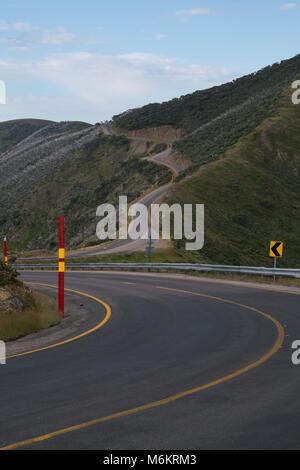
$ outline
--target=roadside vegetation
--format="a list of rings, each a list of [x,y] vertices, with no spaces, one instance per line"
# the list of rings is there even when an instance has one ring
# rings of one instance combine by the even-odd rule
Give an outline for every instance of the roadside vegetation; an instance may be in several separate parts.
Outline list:
[[[11,154],[10,172],[0,195],[0,205],[6,209],[0,216],[0,228],[11,239],[10,249],[29,251],[39,249],[54,250],[56,245],[57,214],[64,213],[66,220],[66,238],[69,248],[78,247],[83,243],[89,245],[97,242],[95,228],[97,223],[96,210],[99,205],[108,202],[112,204],[118,203],[119,195],[127,195],[130,203],[148,191],[169,182],[172,178],[172,173],[166,168],[138,158],[131,150],[130,142],[125,136],[105,136],[97,129],[89,127],[79,131],[73,124],[71,134],[65,124],[56,124],[56,132],[61,132],[63,137],[49,136],[52,127],[45,129],[47,145],[37,144],[21,159],[17,156],[19,169],[13,163],[15,157]],[[32,174],[24,176],[16,185],[15,176],[20,177],[26,169],[22,166],[27,159],[32,165]],[[40,169],[38,162],[45,153],[44,167]],[[60,152],[65,152],[64,156],[58,159]],[[66,145],[61,148],[56,148],[57,145]],[[54,165],[53,158],[58,158]],[[64,137],[65,144],[61,143]]]
[[[97,256],[89,257],[85,257],[69,260],[73,263],[131,263],[183,263],[191,261],[193,259],[186,254],[188,253],[184,253],[179,250],[176,250],[171,248],[166,250],[156,250],[150,255],[145,252],[137,252],[118,254],[105,254]]]
[[[165,143],[162,143],[154,145],[153,149],[151,150],[150,155],[153,155],[161,153],[168,149],[168,145]]]
[[[95,208],[106,202],[117,204],[120,195],[127,195],[130,203],[146,193],[172,180],[172,173],[164,166],[150,161],[144,157],[165,149],[170,144],[149,142],[150,128],[158,134],[167,126],[176,131],[177,140],[172,139],[174,153],[188,163],[188,167],[175,178],[175,183],[163,202],[186,204],[205,204],[205,245],[202,251],[188,253],[184,251],[185,240],[174,243],[174,250],[153,253],[152,260],[159,262],[185,261],[217,264],[272,266],[272,261],[268,256],[270,239],[285,242],[284,258],[279,261],[279,267],[300,267],[300,217],[300,107],[291,103],[291,83],[300,77],[300,54],[292,59],[281,62],[224,85],[200,91],[160,104],[153,104],[113,117],[117,135],[104,135],[101,125],[92,126],[84,123],[47,123],[31,121],[0,124],[0,142],[9,151],[0,154],[0,167],[6,175],[0,197],[0,206],[4,208],[0,216],[0,229],[9,236],[11,250],[30,252],[34,250],[52,252],[56,249],[57,215],[63,213],[66,218],[66,240],[68,249],[98,245],[95,233],[97,221]],[[97,260],[107,262],[143,262],[149,259],[147,253],[118,255],[103,255]],[[143,131],[147,139],[127,137]],[[40,126],[23,142],[18,140]]]
[[[199,169],[195,174],[175,185],[170,196],[169,202],[192,203],[202,203],[206,206],[205,246],[202,251],[193,253],[194,262],[238,265],[251,265],[272,267],[273,261],[269,256],[269,244],[271,240],[279,240],[285,243],[284,257],[278,261],[278,267],[299,268],[300,264],[300,152],[300,106],[292,105],[289,94],[281,102],[276,117],[265,120],[263,124],[222,155],[220,159]],[[177,242],[176,249],[184,250],[183,242]]]
[[[55,325],[61,321],[55,305],[46,295],[35,293],[16,278],[19,276],[15,270],[0,263],[0,340],[5,341],[13,340]]]

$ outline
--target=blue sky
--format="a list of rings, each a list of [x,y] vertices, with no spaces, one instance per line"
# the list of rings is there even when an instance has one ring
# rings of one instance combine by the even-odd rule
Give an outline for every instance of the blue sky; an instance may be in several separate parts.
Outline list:
[[[32,0],[10,0],[2,4],[0,15],[0,79],[5,81],[7,89],[7,105],[0,105],[0,120],[31,117],[59,120],[80,120],[96,122],[108,119],[114,114],[154,101],[160,101],[228,81],[264,66],[297,54],[300,49],[300,3],[274,0],[153,0],[149,1],[135,0],[54,0],[47,2]]]

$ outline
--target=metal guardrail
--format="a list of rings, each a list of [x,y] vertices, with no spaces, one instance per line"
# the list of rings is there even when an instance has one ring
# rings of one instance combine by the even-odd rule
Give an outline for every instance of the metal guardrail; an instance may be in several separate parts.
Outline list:
[[[270,277],[287,277],[300,279],[300,269],[277,269],[260,267],[238,266],[209,265],[205,264],[194,264],[162,263],[87,263],[83,264],[79,263],[72,263],[66,263],[66,270],[80,270],[103,271],[107,270],[122,271],[136,271],[159,272],[182,272],[189,273],[193,272],[204,273],[226,273],[237,274],[254,275]],[[14,267],[18,270],[50,270],[57,271],[57,264],[16,264]]]

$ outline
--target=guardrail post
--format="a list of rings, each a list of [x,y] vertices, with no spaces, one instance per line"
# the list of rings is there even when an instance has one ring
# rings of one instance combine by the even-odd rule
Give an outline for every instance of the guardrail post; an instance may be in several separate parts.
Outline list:
[[[274,261],[274,278],[273,276],[274,282],[276,282],[276,275],[277,263],[277,259],[275,256]]]
[[[60,216],[58,219],[58,239],[59,243],[58,256],[58,309],[61,316],[64,316],[64,312],[65,308],[64,303],[64,284],[65,262],[65,251],[64,228],[64,216]]]

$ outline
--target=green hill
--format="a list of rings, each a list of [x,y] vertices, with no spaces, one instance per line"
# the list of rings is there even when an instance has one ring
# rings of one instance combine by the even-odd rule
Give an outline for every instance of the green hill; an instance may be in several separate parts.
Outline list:
[[[206,241],[204,249],[198,253],[193,253],[193,260],[200,262],[249,265],[255,264],[272,266],[273,260],[268,258],[270,240],[285,241],[285,257],[279,262],[279,266],[300,267],[300,261],[300,124],[300,106],[293,105],[289,94],[279,102],[276,116],[268,119],[224,153],[217,161],[203,166],[194,174],[178,183],[173,189],[169,200],[184,203],[204,203],[206,207]],[[181,242],[177,248],[184,250]]]
[[[51,121],[40,120],[32,119],[26,119],[22,120],[15,120],[4,122],[0,122],[0,154],[5,152],[35,132],[51,124]]]
[[[141,160],[132,152],[129,141],[126,137],[106,136],[101,132],[101,127],[75,122],[54,123],[42,128],[0,155],[1,188],[0,197],[0,231],[9,237],[10,247],[27,250],[36,249],[52,249],[56,247],[56,223],[58,214],[65,213],[67,229],[66,238],[69,247],[74,247],[84,243],[92,243],[97,241],[95,232],[96,222],[96,209],[99,205],[110,201],[117,202],[119,194],[127,194],[131,202],[146,191],[169,180],[171,176],[167,169]]]
[[[26,213],[26,225],[15,239],[18,245],[24,245],[31,249],[43,247],[55,249],[57,242],[56,232],[57,228],[56,215],[62,213],[66,216],[66,239],[69,247],[75,247],[83,243],[87,244],[98,243],[95,232],[96,226],[96,208],[101,204],[108,202],[118,204],[119,195],[127,194],[129,201],[135,200],[150,188],[169,182],[170,174],[167,169],[159,167],[152,163],[142,161],[131,154],[129,141],[125,137],[105,136],[100,134],[95,140],[85,145],[77,151],[67,155],[43,181],[35,186],[34,191],[28,196],[24,205],[22,214],[18,212],[15,221],[17,225],[22,222]]]
[[[300,226],[300,107],[291,103],[291,83],[300,77],[300,55],[292,58],[222,86],[198,92],[161,104],[153,104],[114,117],[113,121],[105,126],[74,122],[53,123],[46,121],[16,121],[0,124],[0,165],[1,181],[0,204],[0,230],[8,235],[13,246],[27,250],[44,248],[51,249],[56,246],[56,216],[63,211],[67,219],[67,239],[69,247],[95,243],[96,207],[103,202],[116,202],[120,194],[128,194],[131,201],[152,189],[170,180],[170,172],[164,167],[140,158],[160,145],[149,142],[150,136],[164,135],[165,125],[181,130],[177,135],[185,135],[173,143],[169,142],[180,161],[188,162],[188,168],[177,176],[176,182],[167,198],[168,202],[193,203],[204,203],[206,207],[206,241],[204,249],[198,253],[184,254],[183,243],[176,244],[180,257],[196,261],[217,263],[270,265],[272,261],[268,257],[268,248],[271,238],[286,242],[285,258],[279,262],[284,266],[300,266],[300,244],[298,237]],[[135,141],[130,131],[137,131]]]
[[[261,97],[270,98],[271,103],[274,97],[284,86],[289,85],[295,78],[299,78],[300,64],[300,55],[291,59],[283,61],[223,85],[214,87],[210,89],[196,92],[161,104],[150,104],[138,109],[127,112],[113,118],[114,122],[116,126],[127,130],[134,130],[167,125],[178,128],[182,128],[187,132],[191,132],[236,107],[241,105],[248,100],[260,102]]]
[[[292,82],[300,77],[300,55],[273,65],[224,85],[201,91],[161,104],[152,104],[136,110],[114,117],[114,123],[117,127],[128,130],[136,130],[149,127],[170,126],[184,130],[186,136],[175,143],[174,148],[182,153],[192,161],[193,165],[187,173],[191,173],[203,164],[216,159],[227,149],[233,145],[241,138],[253,130],[267,118],[276,114],[276,107],[283,91],[290,87]]]

